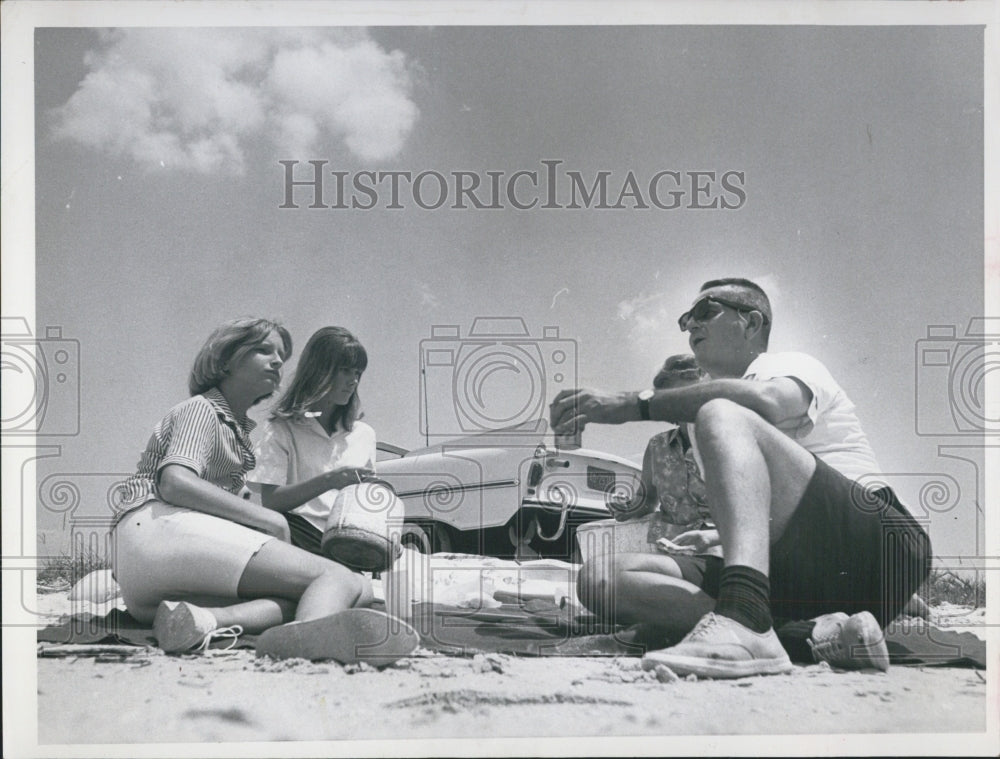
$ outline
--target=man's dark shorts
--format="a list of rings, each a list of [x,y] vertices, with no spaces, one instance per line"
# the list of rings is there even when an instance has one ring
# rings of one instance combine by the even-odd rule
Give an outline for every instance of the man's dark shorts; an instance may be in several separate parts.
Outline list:
[[[817,458],[816,470],[783,535],[771,547],[770,567],[771,609],[775,619],[808,619],[837,610],[850,614],[866,610],[872,613],[883,627],[896,617],[930,573],[932,553],[928,535],[899,502],[890,487],[868,492]],[[714,597],[718,597],[718,580],[722,561],[713,557],[675,557],[684,575]]]

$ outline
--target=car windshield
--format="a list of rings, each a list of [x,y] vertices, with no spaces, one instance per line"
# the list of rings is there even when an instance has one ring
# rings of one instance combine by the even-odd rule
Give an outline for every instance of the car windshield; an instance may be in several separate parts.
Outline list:
[[[376,447],[377,451],[376,462],[391,460],[403,457],[408,451],[404,448],[387,443],[382,442],[378,442]]]

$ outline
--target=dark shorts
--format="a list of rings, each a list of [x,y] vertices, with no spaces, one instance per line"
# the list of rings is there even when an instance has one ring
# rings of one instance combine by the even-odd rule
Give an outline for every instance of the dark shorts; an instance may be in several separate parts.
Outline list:
[[[718,597],[722,569],[724,565],[723,559],[715,556],[707,555],[690,556],[679,554],[671,554],[670,558],[674,560],[681,572],[683,579],[701,588],[714,598]]]
[[[931,564],[931,543],[925,531],[899,502],[890,488],[867,492],[817,458],[817,466],[800,503],[779,540],[771,546],[770,564],[771,610],[776,620],[810,619],[823,614],[840,611],[850,614],[869,610],[883,627],[895,618],[929,575]],[[675,557],[684,577],[703,588],[710,596],[718,597],[722,560],[714,557]]]
[[[323,533],[312,525],[309,521],[297,514],[289,512],[284,515],[289,526],[291,535],[291,541],[293,545],[315,554],[321,555],[321,544]]]

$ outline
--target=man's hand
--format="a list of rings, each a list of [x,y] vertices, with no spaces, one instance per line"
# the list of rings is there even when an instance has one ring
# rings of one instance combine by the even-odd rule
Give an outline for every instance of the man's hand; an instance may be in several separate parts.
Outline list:
[[[638,392],[624,392],[610,393],[596,390],[582,389],[562,390],[550,405],[550,423],[554,434],[570,434],[583,430],[587,423],[616,424],[639,420],[638,399]]]

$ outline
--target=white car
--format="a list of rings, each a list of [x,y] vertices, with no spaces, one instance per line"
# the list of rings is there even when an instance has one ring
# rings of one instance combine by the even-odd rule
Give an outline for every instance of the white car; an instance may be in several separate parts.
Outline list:
[[[574,535],[580,524],[611,517],[608,502],[632,498],[640,486],[641,469],[626,459],[589,449],[563,450],[546,446],[541,433],[511,435],[501,430],[453,440],[442,444],[410,451],[380,442],[377,476],[391,485],[403,503],[405,515],[401,541],[427,553],[452,552],[521,559],[545,557],[572,561],[580,559]]]

